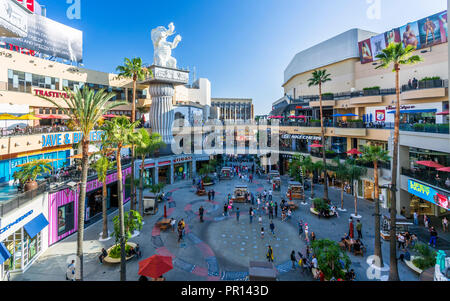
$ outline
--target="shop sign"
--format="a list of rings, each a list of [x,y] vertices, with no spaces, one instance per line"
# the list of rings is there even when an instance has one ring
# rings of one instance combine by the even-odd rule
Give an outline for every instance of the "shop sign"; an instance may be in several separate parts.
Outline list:
[[[69,98],[69,96],[67,93],[63,92],[55,91],[51,91],[38,89],[34,89],[34,94],[37,96],[43,96],[53,98]]]
[[[408,182],[408,192],[436,205],[443,208],[447,210],[449,210],[449,197],[438,193],[437,191],[430,187],[423,184],[417,182],[413,180],[409,179]]]
[[[412,109],[416,107],[415,105],[401,105],[400,108],[400,110]],[[394,106],[390,105],[386,107],[386,110],[394,110],[397,108]]]
[[[58,146],[73,144],[77,143],[81,141],[83,137],[83,133],[79,132],[72,133],[58,133],[52,134],[42,135],[42,148]],[[103,131],[90,131],[90,141],[93,142],[100,141]]]
[[[9,224],[3,228],[0,229],[0,234],[2,234],[6,231],[8,230],[15,225],[19,223],[27,217],[33,213],[33,210],[30,210],[30,211],[20,217],[13,222]]]
[[[385,121],[386,117],[385,119],[386,115],[385,110],[376,110],[375,113],[375,117],[376,121]]]
[[[176,163],[186,161],[192,160],[192,157],[185,157],[181,158],[178,158],[174,159],[174,163]]]
[[[321,140],[321,137],[317,136],[300,135],[294,134],[284,134],[280,136],[282,137],[280,138],[285,139],[289,139],[306,140],[310,140],[314,141]]]

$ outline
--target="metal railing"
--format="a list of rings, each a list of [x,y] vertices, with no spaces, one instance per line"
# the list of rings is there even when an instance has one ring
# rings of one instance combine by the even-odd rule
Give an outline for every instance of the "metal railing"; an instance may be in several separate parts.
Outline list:
[[[434,133],[445,134],[449,134],[449,124],[429,124],[418,123],[414,124],[400,124],[400,130],[402,131],[419,132]]]
[[[38,188],[34,190],[29,191],[22,193],[20,193],[13,197],[9,200],[4,202],[0,202],[0,217],[2,217],[8,213],[20,207],[47,191],[48,191],[49,187],[48,183],[47,181],[43,181],[38,184]]]
[[[429,170],[414,169],[414,170],[407,168],[401,168],[401,174],[407,176],[411,178],[416,179],[434,186],[440,187],[450,193],[450,187],[445,184],[446,179],[436,179],[436,176],[437,172],[427,171]]]

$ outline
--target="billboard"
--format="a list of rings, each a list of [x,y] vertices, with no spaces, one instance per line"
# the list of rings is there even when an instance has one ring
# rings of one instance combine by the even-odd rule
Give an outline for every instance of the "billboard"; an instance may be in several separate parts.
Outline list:
[[[35,12],[35,0],[14,0],[20,3],[25,7],[32,12]]]
[[[82,62],[82,31],[73,28],[36,14],[28,15],[28,35],[22,38],[14,38],[0,37],[0,42],[4,42],[28,49],[40,52],[40,53],[69,60],[75,62]]]
[[[408,192],[421,198],[438,206],[447,210],[450,210],[449,204],[449,200],[448,196],[439,193],[434,189],[430,187],[410,179],[408,181]]]
[[[362,64],[368,63],[376,60],[376,56],[391,43],[393,42],[397,43],[402,42],[404,47],[410,45],[416,49],[420,49],[447,42],[448,40],[447,17],[447,11],[441,12],[417,21],[411,22],[399,28],[396,28],[379,35],[370,38],[370,39],[359,42],[360,59]]]

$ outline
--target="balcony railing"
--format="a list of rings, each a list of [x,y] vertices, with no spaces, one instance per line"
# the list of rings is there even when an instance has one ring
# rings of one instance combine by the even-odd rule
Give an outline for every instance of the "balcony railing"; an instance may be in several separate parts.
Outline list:
[[[4,202],[0,202],[0,217],[2,217],[8,213],[18,208],[32,200],[41,194],[47,191],[48,191],[49,186],[47,182],[48,181],[42,181],[42,182],[38,184],[38,188],[34,190],[25,192],[24,193],[20,193],[16,196],[13,197],[9,200]]]
[[[419,132],[434,133],[445,134],[449,134],[449,124],[427,124],[418,123],[414,124],[400,124],[400,130],[402,131]]]
[[[448,80],[436,79],[432,80],[419,81],[416,83],[414,83],[402,85],[402,92],[409,91],[411,91],[421,89],[440,88],[444,88],[448,87]]]
[[[72,131],[67,127],[65,126],[41,126],[31,127],[27,127],[18,129],[10,129],[2,128],[0,129],[0,133],[1,137],[20,136],[51,133],[66,132]]]
[[[436,179],[436,172],[428,171],[429,170],[414,169],[414,170],[407,168],[402,168],[401,170],[401,174],[407,176],[411,178],[416,179],[434,186],[439,187],[449,192],[450,192],[450,187],[445,184],[446,179]]]

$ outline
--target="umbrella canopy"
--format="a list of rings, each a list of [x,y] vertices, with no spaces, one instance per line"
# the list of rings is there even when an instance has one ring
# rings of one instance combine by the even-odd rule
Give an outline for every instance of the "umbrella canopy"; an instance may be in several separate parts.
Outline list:
[[[434,168],[443,168],[444,166],[437,163],[433,161],[429,160],[427,161],[417,161],[414,163],[421,165]]]
[[[295,116],[295,118],[300,118],[304,119],[307,117],[305,115],[301,115],[299,116]]]
[[[320,144],[313,144],[309,147],[318,148],[319,148],[324,146]]]
[[[449,110],[448,110],[435,114],[438,115],[449,115]]]
[[[450,167],[445,167],[441,168],[438,168],[437,171],[448,172],[450,172]]]
[[[116,115],[112,114],[107,114],[102,116],[105,118],[113,118],[118,117]]]
[[[332,117],[342,117],[345,115],[341,114],[336,114],[332,115]]]
[[[138,274],[144,276],[153,278],[157,278],[161,276],[165,273],[173,269],[172,257],[168,256],[154,255],[139,262],[139,269]]]
[[[357,117],[358,115],[351,113],[347,113],[349,114],[344,114],[341,116],[350,117]]]
[[[352,149],[346,152],[348,154],[356,155],[361,154],[363,153],[359,152],[355,147],[354,149]]]
[[[30,114],[27,114],[23,115],[17,118],[17,120],[40,120],[41,118],[35,116]]]
[[[17,120],[18,118],[19,117],[9,114],[1,114],[0,116],[0,120]]]

